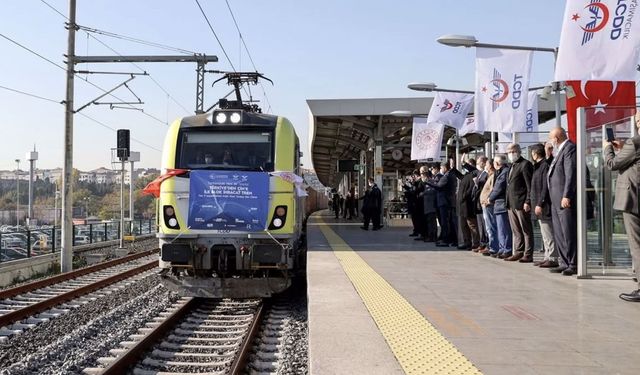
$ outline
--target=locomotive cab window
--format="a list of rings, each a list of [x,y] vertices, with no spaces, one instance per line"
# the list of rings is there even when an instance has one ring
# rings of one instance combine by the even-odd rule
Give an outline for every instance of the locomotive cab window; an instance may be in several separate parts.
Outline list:
[[[218,131],[214,132],[206,131],[186,131],[182,133],[181,141],[176,163],[177,168],[194,169],[235,170],[273,171],[273,147],[272,143],[273,133],[269,131]]]

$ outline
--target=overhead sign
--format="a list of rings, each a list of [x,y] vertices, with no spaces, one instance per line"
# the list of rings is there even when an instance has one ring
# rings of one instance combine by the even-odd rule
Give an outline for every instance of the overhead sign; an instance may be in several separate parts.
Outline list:
[[[358,164],[358,160],[338,160],[338,172],[351,172],[355,170],[356,170],[354,166]]]
[[[188,224],[191,229],[228,230],[249,232],[262,231],[266,227],[269,204],[269,173],[259,172],[233,171],[196,171],[190,171],[190,190]]]

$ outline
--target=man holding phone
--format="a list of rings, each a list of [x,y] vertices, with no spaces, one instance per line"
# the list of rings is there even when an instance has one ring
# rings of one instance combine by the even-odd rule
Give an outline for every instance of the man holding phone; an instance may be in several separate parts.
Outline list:
[[[613,129],[607,128],[607,139],[603,140],[603,151],[606,166],[613,171],[620,171],[616,183],[614,209],[623,212],[623,218],[628,239],[632,258],[636,274],[636,282],[640,274],[640,201],[639,197],[640,185],[640,134],[623,142],[614,140]],[[638,283],[635,290],[630,293],[623,293],[618,296],[622,299],[631,302],[640,302],[640,283]],[[640,128],[640,112],[635,115],[635,124]],[[617,155],[614,150],[618,151]]]

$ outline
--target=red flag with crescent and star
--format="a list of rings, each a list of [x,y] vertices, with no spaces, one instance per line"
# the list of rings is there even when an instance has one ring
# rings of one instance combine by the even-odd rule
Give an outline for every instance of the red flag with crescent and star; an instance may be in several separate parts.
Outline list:
[[[588,129],[600,126],[630,117],[634,115],[636,111],[636,87],[635,82],[631,81],[612,82],[610,81],[566,81],[566,84],[572,88],[575,95],[571,98],[567,95],[566,107],[567,109],[567,121],[569,138],[574,141],[576,140],[577,123],[577,117],[576,110],[581,107],[596,107],[586,111],[586,125]]]

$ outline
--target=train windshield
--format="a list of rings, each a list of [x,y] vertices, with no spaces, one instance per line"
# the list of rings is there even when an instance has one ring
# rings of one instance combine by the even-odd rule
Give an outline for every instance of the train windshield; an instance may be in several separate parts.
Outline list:
[[[192,169],[273,171],[273,161],[272,132],[258,131],[218,131],[214,132],[194,131],[183,132],[180,147],[176,162],[177,168]]]

